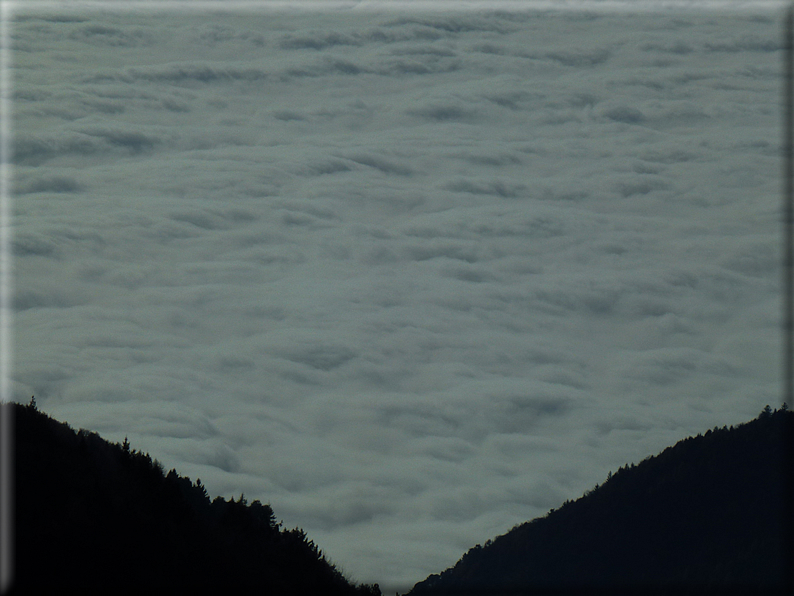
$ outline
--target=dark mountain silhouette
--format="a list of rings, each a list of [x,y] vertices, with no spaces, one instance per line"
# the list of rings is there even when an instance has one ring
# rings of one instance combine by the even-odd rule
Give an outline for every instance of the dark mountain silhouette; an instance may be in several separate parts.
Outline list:
[[[255,500],[249,504],[242,494],[237,500],[218,497],[211,501],[200,481],[179,476],[174,469],[165,474],[160,462],[130,447],[126,439],[122,445],[107,442],[92,431],[76,430],[38,411],[33,400],[30,405],[5,404],[3,414],[15,416],[15,575],[12,585],[14,594],[128,594],[181,594],[368,595],[381,594],[377,586],[351,585],[301,529],[282,530],[270,506]]]
[[[506,534],[470,549],[454,566],[415,585],[409,595],[528,594],[738,594],[791,593],[794,556],[792,549],[792,433],[794,414],[784,409],[773,412],[767,407],[757,419],[734,428],[717,428],[681,441],[656,456],[622,468],[580,498],[527,523],[515,527]]]

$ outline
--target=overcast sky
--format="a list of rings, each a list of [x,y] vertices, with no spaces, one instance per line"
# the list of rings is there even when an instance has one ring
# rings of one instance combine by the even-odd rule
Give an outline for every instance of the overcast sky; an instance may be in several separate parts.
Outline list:
[[[754,418],[766,404],[780,406],[781,15],[779,9],[630,12],[581,10],[496,12],[479,9],[376,10],[351,1],[356,8],[187,10],[19,9],[12,29],[14,98],[14,399],[26,404],[35,393],[40,409],[60,420],[130,444],[207,486],[211,494],[269,501],[286,527],[300,526],[350,578],[401,591],[453,564],[467,549],[577,497],[626,462],[637,462],[688,435]]]

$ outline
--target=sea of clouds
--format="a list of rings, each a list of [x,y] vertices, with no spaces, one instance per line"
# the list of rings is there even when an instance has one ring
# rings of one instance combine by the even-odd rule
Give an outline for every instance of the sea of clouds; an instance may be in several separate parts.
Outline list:
[[[746,421],[780,400],[780,246],[782,27],[778,10],[643,12],[466,9],[380,10],[264,8],[17,10],[11,31],[13,94],[14,399],[26,404],[35,393],[40,409],[61,420],[131,444],[206,485],[211,494],[269,501],[286,526],[301,526],[346,574],[393,593],[453,564],[466,549],[580,495],[615,469],[708,428]]]

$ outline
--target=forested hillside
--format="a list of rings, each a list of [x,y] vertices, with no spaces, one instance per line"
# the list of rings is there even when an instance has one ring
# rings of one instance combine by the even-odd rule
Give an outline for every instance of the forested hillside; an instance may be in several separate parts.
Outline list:
[[[95,433],[74,429],[39,412],[34,405],[5,404],[1,407],[11,409],[15,419],[16,480],[15,485],[16,525],[16,570],[13,594],[65,593],[73,589],[83,594],[157,593],[379,595],[378,586],[352,586],[301,529],[286,530],[280,526],[271,507],[256,500],[249,504],[242,494],[235,500],[218,497],[211,501],[199,479],[194,482],[172,470],[166,474],[157,460],[124,444],[109,443]]]
[[[791,593],[792,581],[792,467],[791,444],[794,413],[784,410],[772,411],[767,407],[756,420],[732,428],[717,428],[682,441],[639,464],[623,467],[576,501],[566,503],[544,516],[513,528],[510,532],[469,550],[455,566],[416,584],[410,596],[437,594],[604,594],[695,593],[730,594]]]
[[[792,584],[792,523],[791,446],[794,412],[765,410],[757,419],[737,427],[717,428],[681,441],[656,456],[621,468],[580,498],[468,551],[454,567],[414,585],[410,595],[453,594],[787,593]],[[356,595],[381,594],[377,586],[351,585],[302,531],[282,529],[269,505],[243,498],[210,498],[201,483],[164,470],[158,461],[128,445],[108,443],[95,433],[75,430],[27,405],[9,404],[16,421],[16,572],[14,594],[37,593],[74,588],[84,593],[215,593]]]

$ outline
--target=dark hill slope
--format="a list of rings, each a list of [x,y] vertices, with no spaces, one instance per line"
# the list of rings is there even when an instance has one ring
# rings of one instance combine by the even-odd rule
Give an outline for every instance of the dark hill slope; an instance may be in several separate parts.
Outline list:
[[[433,594],[574,594],[789,593],[794,558],[791,549],[791,438],[794,412],[765,410],[758,419],[731,429],[718,429],[681,441],[656,456],[620,470],[584,496],[486,543],[469,550],[454,567],[414,585],[410,596]]]
[[[203,485],[178,475],[174,469],[166,475],[159,463],[148,455],[104,440],[95,433],[76,431],[29,406],[8,403],[4,416],[12,409],[15,420],[16,481],[15,485],[16,525],[14,594],[69,593],[71,587],[81,594],[186,594],[307,594],[348,595],[381,594],[376,587],[351,585],[326,559],[301,530],[281,530],[269,505],[217,497],[211,503]]]

